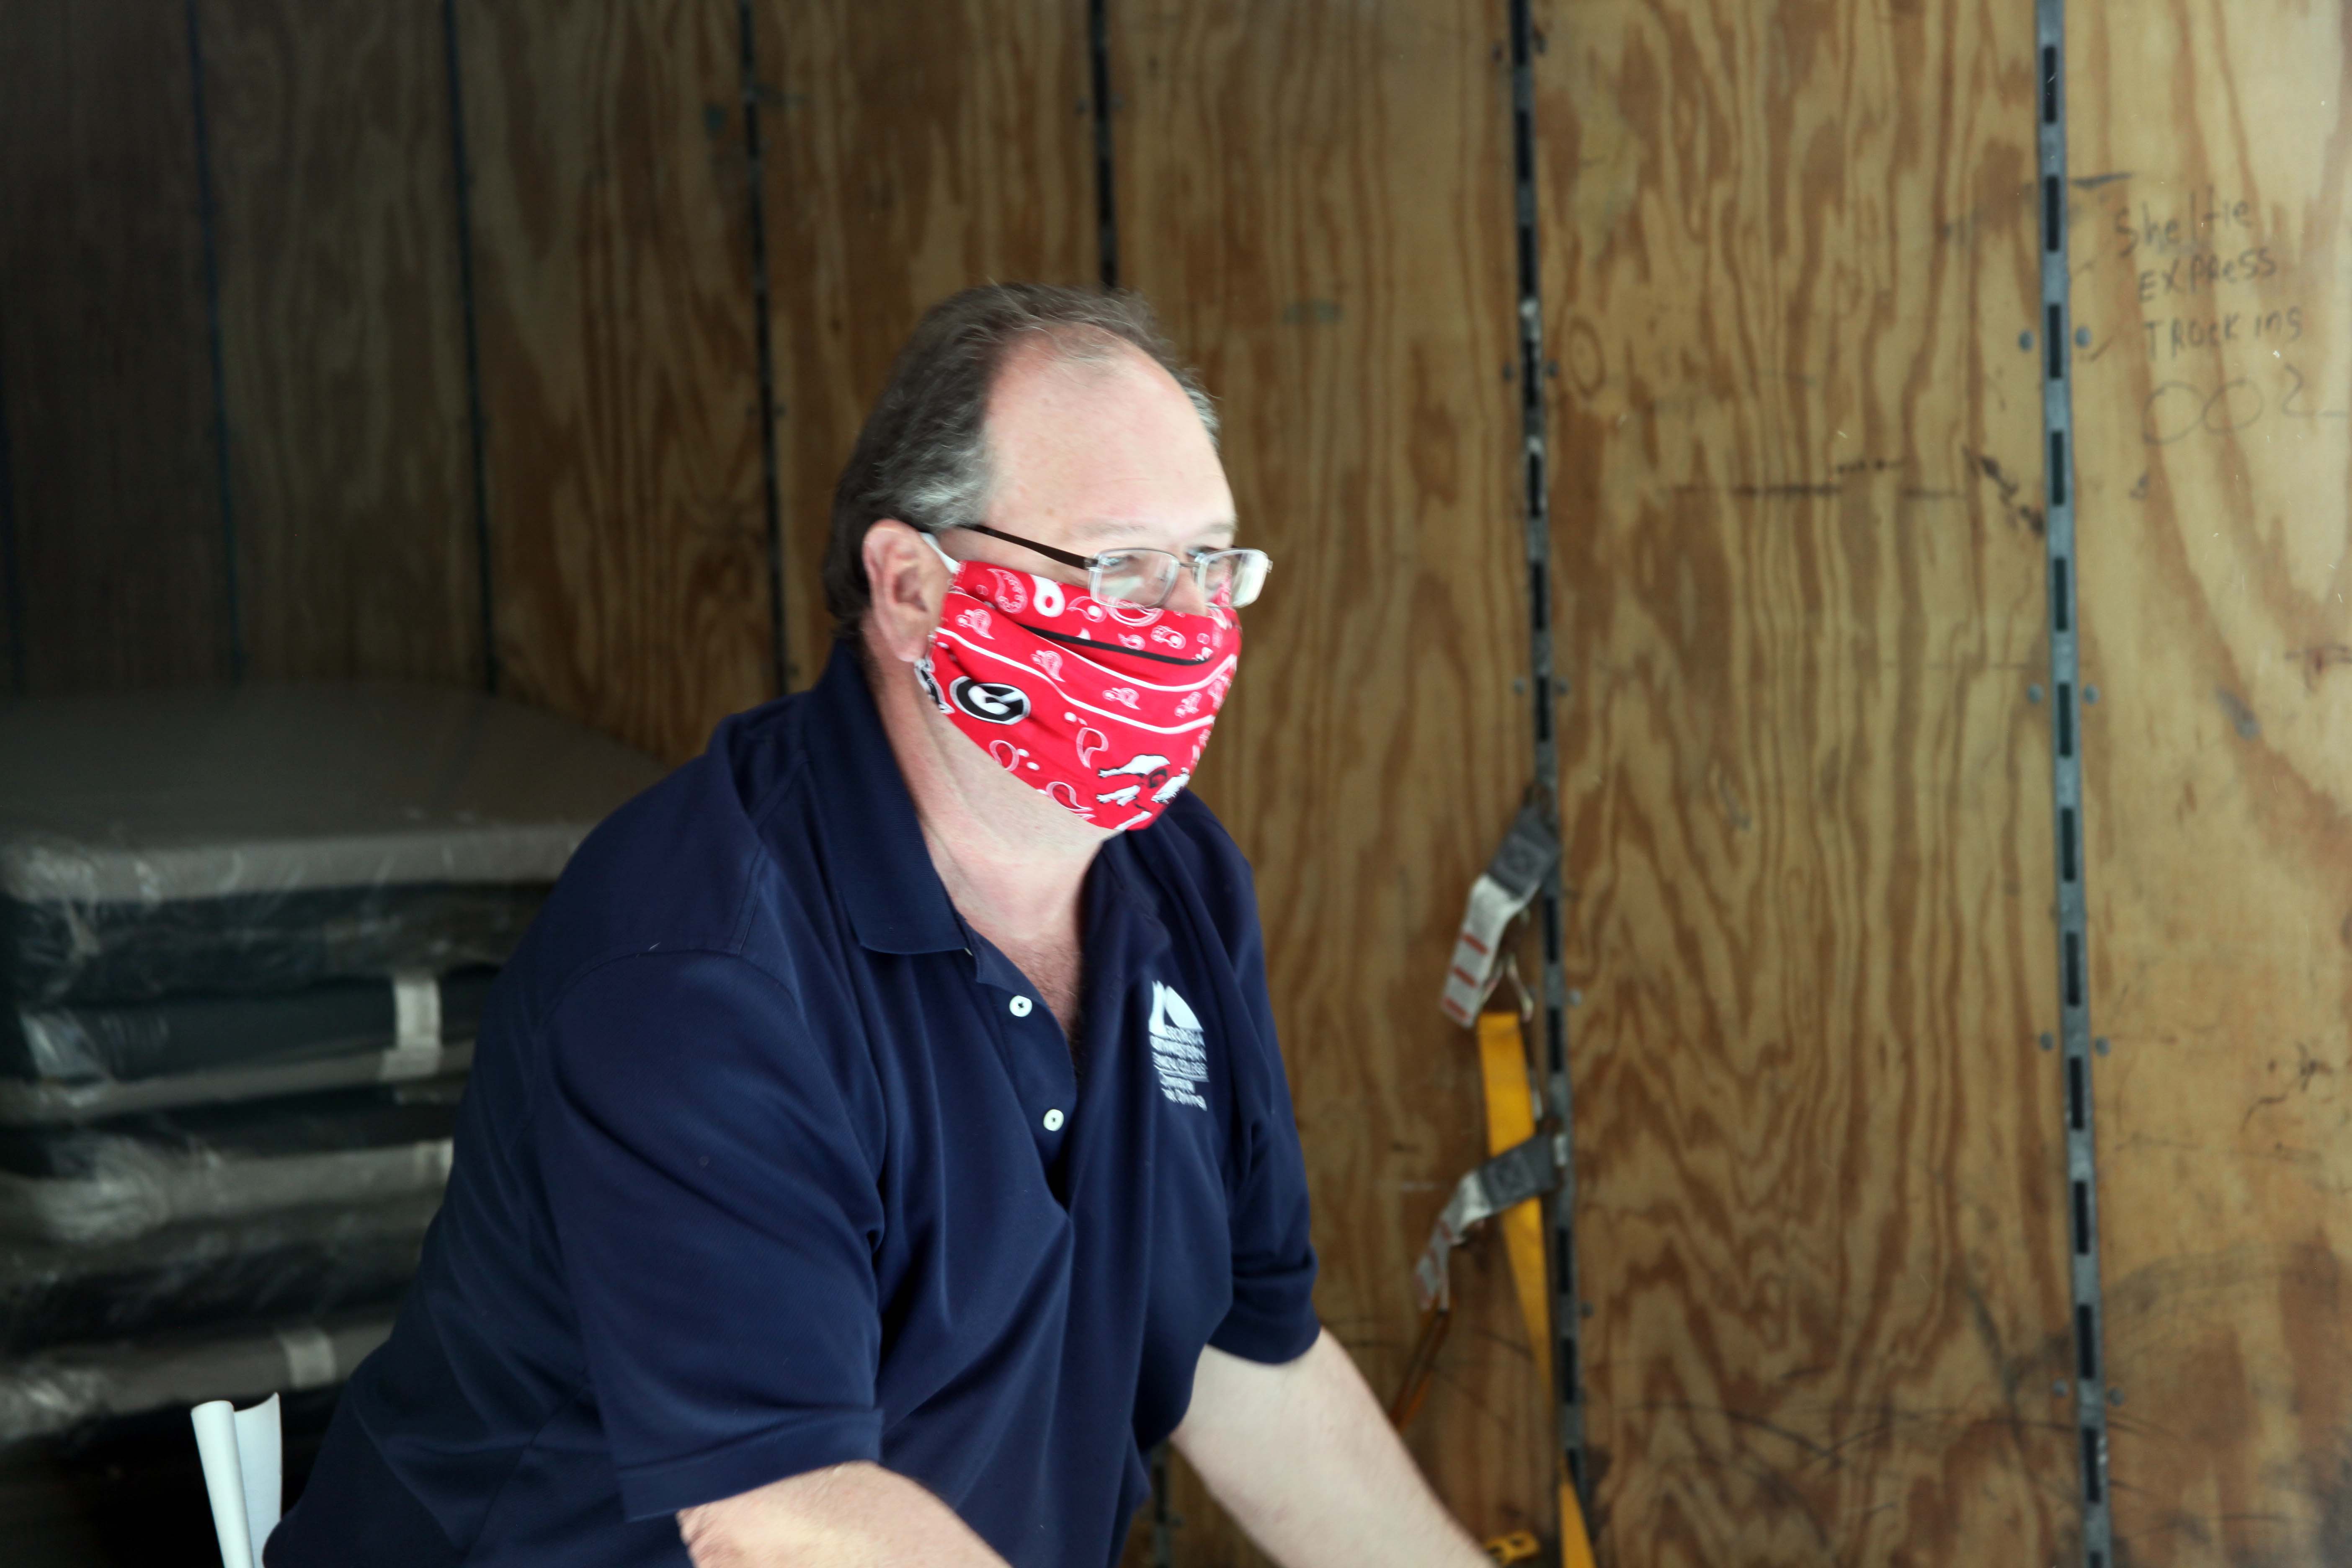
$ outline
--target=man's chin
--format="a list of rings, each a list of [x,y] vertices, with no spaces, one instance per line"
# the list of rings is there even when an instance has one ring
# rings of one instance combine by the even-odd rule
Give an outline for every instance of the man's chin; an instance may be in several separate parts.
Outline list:
[[[1030,785],[983,752],[936,708],[925,708],[936,749],[959,780],[959,787],[973,812],[1011,829],[1024,840],[1066,851],[1090,849],[1114,837],[1136,814],[1135,807],[1098,805],[1076,809]]]
[[[1123,824],[1137,815],[1131,807],[1096,807],[1087,812],[1068,807],[1042,792],[1025,785],[1008,773],[999,773],[996,777],[1005,794],[1018,798],[1021,821],[1033,828],[1041,841],[1077,847],[1094,847],[1118,835]]]

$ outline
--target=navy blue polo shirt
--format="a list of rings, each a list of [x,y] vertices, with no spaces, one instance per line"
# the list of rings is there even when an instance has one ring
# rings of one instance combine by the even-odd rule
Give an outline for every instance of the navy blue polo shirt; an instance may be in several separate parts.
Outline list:
[[[1267,1003],[1259,926],[1247,865],[1206,807],[1186,794],[1152,827],[1106,843],[1085,883],[1081,1028],[1075,1051],[1027,979],[959,917],[930,865],[908,795],[855,657],[838,649],[817,689],[726,721],[703,755],[623,809],[588,838],[491,995],[463,1110],[449,1192],[391,1340],[356,1371],[304,1496],[268,1546],[272,1568],[323,1563],[685,1563],[673,1513],[824,1465],[872,1459],[931,1489],[1013,1564],[1105,1568],[1149,1489],[1141,1454],[1181,1420],[1202,1344],[1269,1363],[1301,1355],[1318,1336],[1304,1172]]]

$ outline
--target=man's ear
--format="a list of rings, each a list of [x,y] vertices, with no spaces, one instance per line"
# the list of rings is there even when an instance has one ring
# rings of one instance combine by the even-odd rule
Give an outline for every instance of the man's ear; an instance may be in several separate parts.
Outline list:
[[[939,550],[914,528],[899,521],[887,519],[871,523],[862,544],[862,559],[871,596],[866,623],[877,653],[911,665],[922,658],[941,613],[950,573]]]

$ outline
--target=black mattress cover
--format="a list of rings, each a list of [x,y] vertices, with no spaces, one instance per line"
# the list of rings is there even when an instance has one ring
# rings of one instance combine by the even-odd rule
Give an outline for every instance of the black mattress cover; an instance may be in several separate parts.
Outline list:
[[[326,982],[297,991],[258,994],[193,995],[137,1004],[67,1004],[38,1007],[0,1001],[0,1074],[29,1080],[128,1082],[216,1068],[437,1046],[474,1038],[495,970],[482,965],[443,975],[425,973]]]
[[[53,1179],[79,1178],[112,1166],[123,1149],[135,1149],[148,1160],[209,1158],[218,1163],[370,1148],[450,1136],[464,1082],[458,1080],[392,1087],[358,1089],[243,1104],[135,1114],[68,1129],[0,1129],[0,1174]]]
[[[0,1363],[0,1448],[151,1412],[169,1412],[184,1444],[190,1407],[213,1399],[230,1399],[241,1405],[278,1393],[302,1398],[302,1406],[317,1405],[320,1397],[307,1391],[336,1388],[357,1363],[389,1337],[393,1318],[382,1308],[323,1320],[242,1322],[193,1333],[173,1332],[73,1345]],[[290,1437],[298,1407],[290,1398],[285,1407]]]
[[[117,1243],[193,1220],[230,1220],[316,1205],[350,1205],[441,1191],[449,1172],[456,1110],[464,1086],[460,1080],[341,1091],[292,1100],[129,1116],[79,1129],[0,1130],[0,1235],[91,1247]]]
[[[349,1088],[410,1082],[461,1075],[470,1070],[474,1042],[463,1039],[429,1050],[399,1046],[389,1050],[211,1068],[131,1080],[98,1079],[73,1082],[16,1079],[0,1073],[0,1127],[49,1127],[79,1125],[145,1111],[238,1103]]]
[[[184,1225],[114,1246],[95,1247],[0,1240],[0,1354],[17,1354],[46,1346],[193,1329],[256,1319],[299,1319],[396,1301],[415,1272],[424,1237],[440,1201],[436,1194],[352,1208],[315,1208],[226,1222]]]

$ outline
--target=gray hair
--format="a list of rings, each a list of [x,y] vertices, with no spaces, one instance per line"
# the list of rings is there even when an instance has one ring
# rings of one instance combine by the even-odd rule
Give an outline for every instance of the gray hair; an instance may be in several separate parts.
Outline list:
[[[865,536],[876,521],[893,518],[929,533],[981,521],[992,484],[984,414],[994,381],[1015,349],[1041,341],[1066,363],[1105,363],[1135,348],[1167,371],[1190,398],[1213,444],[1218,436],[1217,412],[1194,374],[1178,360],[1147,302],[1132,292],[1013,282],[964,289],[929,309],[901,349],[836,486],[823,580],[838,637],[853,636],[871,601],[862,557]]]

